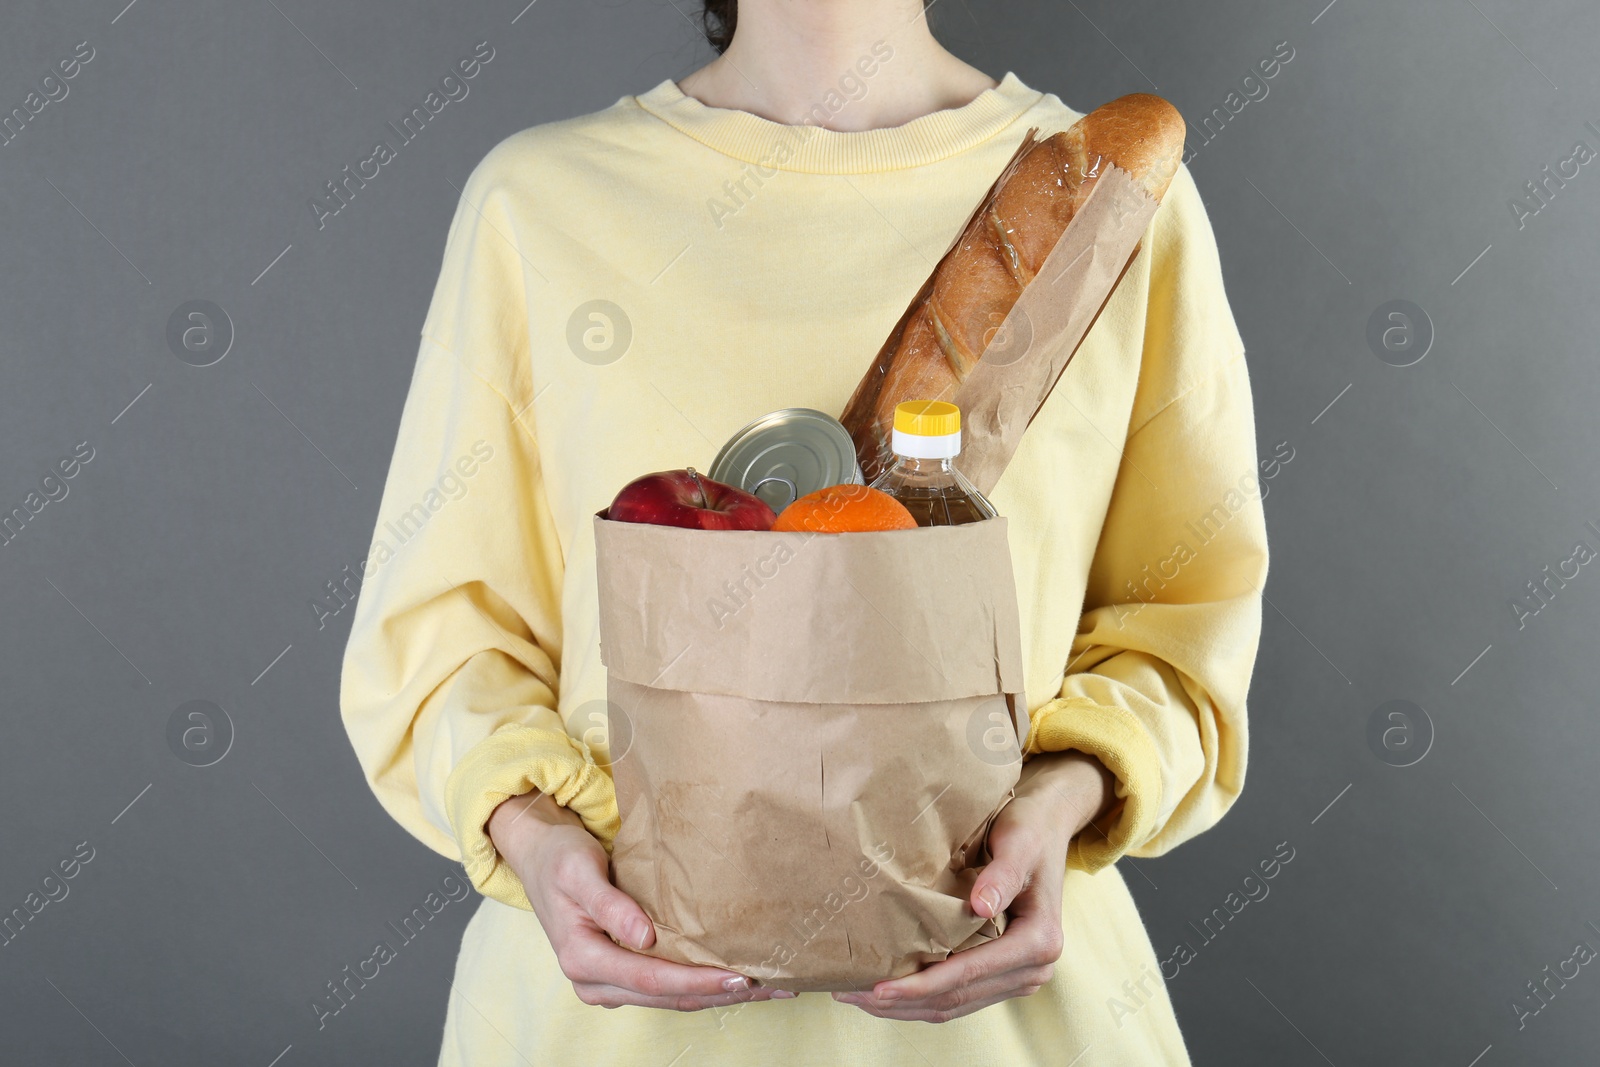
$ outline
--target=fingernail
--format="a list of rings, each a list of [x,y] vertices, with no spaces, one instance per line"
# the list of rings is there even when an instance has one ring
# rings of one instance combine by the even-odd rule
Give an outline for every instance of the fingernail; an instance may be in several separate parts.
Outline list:
[[[873,993],[874,998],[880,1002],[889,1002],[898,1000],[901,996],[901,992],[897,988],[891,987],[887,987]]]
[[[648,923],[642,921],[635,921],[627,927],[627,937],[634,948],[642,950],[645,946],[650,931]]]
[[[783,990],[771,990],[771,997],[774,999],[790,999],[795,998],[797,994],[791,991]]]
[[[994,887],[990,886],[980,891],[979,896],[982,902],[986,904],[989,910],[988,918],[992,918],[1000,912],[1000,894]]]
[[[729,992],[740,992],[749,988],[750,984],[749,979],[743,976],[734,976],[724,980],[722,984],[724,989]]]

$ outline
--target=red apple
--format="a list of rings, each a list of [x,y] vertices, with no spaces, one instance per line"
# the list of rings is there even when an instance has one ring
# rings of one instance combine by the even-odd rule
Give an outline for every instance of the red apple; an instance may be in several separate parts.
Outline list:
[[[769,530],[777,517],[766,503],[752,494],[702,476],[689,468],[654,473],[636,479],[618,492],[606,515],[611,520],[711,530]]]

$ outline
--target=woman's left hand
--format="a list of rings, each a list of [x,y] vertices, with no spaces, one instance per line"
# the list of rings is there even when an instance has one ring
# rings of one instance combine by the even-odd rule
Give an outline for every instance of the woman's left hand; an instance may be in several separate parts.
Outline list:
[[[989,918],[1009,908],[1009,922],[1000,938],[953,955],[910,976],[878,983],[870,992],[833,993],[834,999],[882,1017],[908,1021],[947,1022],[1009,998],[1029,996],[1050,980],[1064,946],[1060,917],[1067,846],[1072,837],[1099,816],[1111,796],[1111,778],[1097,760],[1077,752],[1036,755],[1024,768],[1015,798],[995,817],[987,840],[992,859],[975,881],[969,903],[977,915]]]

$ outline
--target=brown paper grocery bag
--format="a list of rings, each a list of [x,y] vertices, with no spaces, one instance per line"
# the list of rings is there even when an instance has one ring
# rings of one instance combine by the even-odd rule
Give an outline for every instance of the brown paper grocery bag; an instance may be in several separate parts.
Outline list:
[[[855,989],[904,974],[998,935],[1004,925],[978,917],[966,903],[993,816],[1014,795],[1026,726],[1016,596],[1004,518],[955,527],[844,534],[706,531],[614,522],[596,517],[602,652],[609,680],[611,758],[622,822],[612,855],[613,876],[657,924],[655,955],[687,963],[728,968],[775,987],[799,991]]]

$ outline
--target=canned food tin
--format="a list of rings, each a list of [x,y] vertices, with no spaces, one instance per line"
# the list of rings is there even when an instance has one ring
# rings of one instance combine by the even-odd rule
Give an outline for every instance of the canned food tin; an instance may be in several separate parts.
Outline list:
[[[833,485],[863,482],[852,438],[839,421],[817,410],[795,407],[771,412],[743,428],[724,445],[711,466],[710,478],[757,495],[778,513],[802,496]]]

